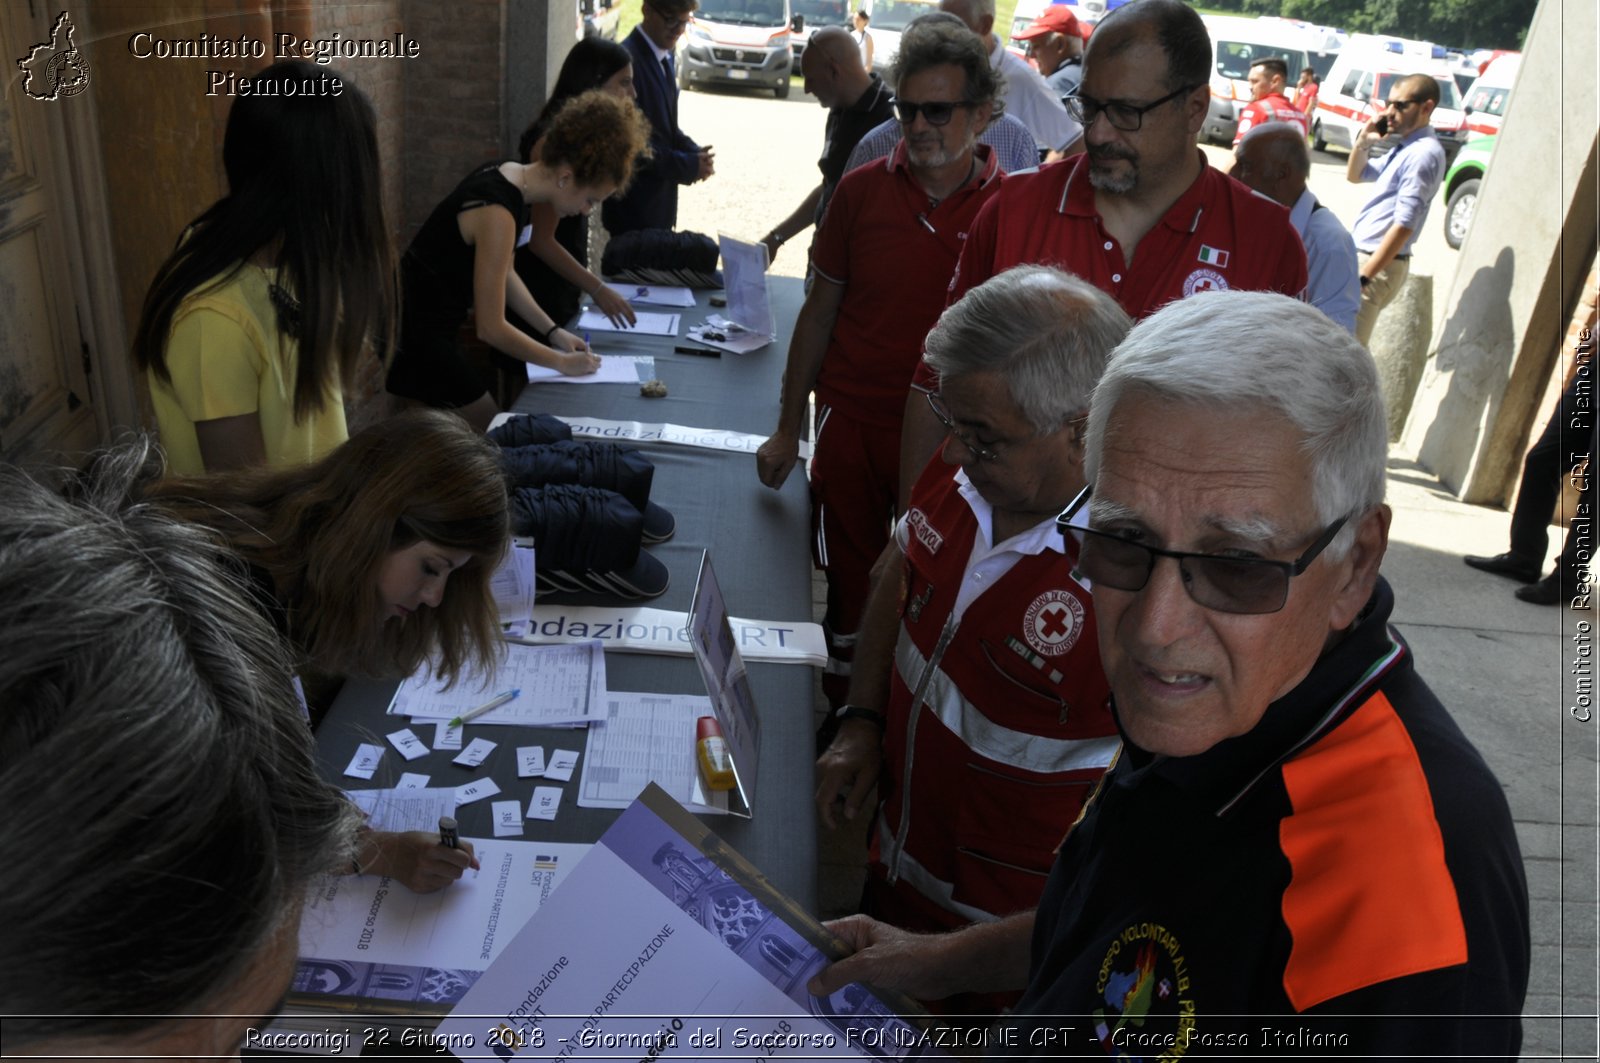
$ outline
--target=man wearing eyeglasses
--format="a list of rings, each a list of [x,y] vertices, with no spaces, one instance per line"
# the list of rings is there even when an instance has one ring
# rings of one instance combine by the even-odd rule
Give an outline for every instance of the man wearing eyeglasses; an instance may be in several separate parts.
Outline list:
[[[896,505],[901,403],[923,340],[944,305],[944,291],[972,217],[999,188],[1002,175],[991,152],[975,140],[992,114],[997,85],[980,43],[952,19],[914,22],[903,34],[895,66],[898,95],[893,105],[905,135],[891,157],[846,174],[837,186],[812,248],[813,283],[794,328],[782,388],[779,423],[757,452],[757,472],[764,485],[780,488],[796,464],[809,393],[816,390],[815,447],[810,473],[814,561],[826,576],[828,600],[824,628],[830,655],[822,686],[835,708],[844,701],[858,626],[873,563],[885,548]]]
[[[1361,304],[1357,320],[1357,338],[1366,345],[1381,311],[1398,294],[1408,275],[1412,247],[1423,226],[1446,169],[1445,153],[1429,122],[1440,97],[1439,86],[1429,74],[1415,74],[1393,83],[1383,112],[1366,122],[1356,139],[1347,162],[1347,178],[1350,183],[1377,182],[1375,194],[1363,208],[1352,227],[1360,265]],[[1371,147],[1386,136],[1399,141],[1377,164],[1369,161]]]
[[[941,371],[942,389],[926,401],[947,432],[943,448],[919,478],[872,592],[840,732],[818,762],[817,806],[826,826],[859,817],[875,781],[881,784],[863,911],[894,926],[929,931],[994,920],[1036,905],[1057,844],[1118,748],[1097,647],[1088,582],[1073,574],[1079,540],[1061,538],[1054,517],[1083,485],[1083,430],[1088,398],[1108,355],[1131,324],[1114,301],[1083,281],[1048,267],[1022,266],[992,279],[947,310],[927,339],[927,357]],[[1000,1001],[965,1000],[952,1010],[977,1010]]]
[[[1384,502],[1386,434],[1383,403],[1371,355],[1313,307],[1274,294],[1223,292],[1173,303],[1135,327],[1113,354],[1092,401],[1086,436],[1086,488],[1058,521],[1082,536],[1077,572],[1093,586],[1094,618],[1124,750],[1065,839],[1036,912],[942,936],[914,936],[854,916],[831,927],[859,951],[812,981],[818,992],[858,979],[932,998],[957,990],[1027,984],[1009,1045],[1034,1054],[1285,1056],[1309,1052],[1346,1058],[1517,1058],[1529,968],[1528,898],[1521,857],[1503,788],[1417,673],[1409,649],[1389,623],[1395,595],[1379,573],[1391,517]]]
[[[1008,112],[1021,120],[1034,136],[1040,156],[1055,161],[1079,150],[1082,131],[1077,120],[1066,111],[1059,96],[1051,91],[1040,72],[1004,46],[993,30],[996,14],[995,0],[940,0],[940,10],[956,16],[983,42],[992,68],[1000,79],[1000,96]]]
[[[613,235],[640,229],[675,229],[679,187],[708,179],[714,172],[713,149],[700,146],[681,130],[678,123],[678,95],[674,48],[691,21],[699,0],[645,0],[641,9],[641,22],[622,43],[632,56],[636,102],[651,123],[650,158],[642,163],[625,193],[603,201],[602,218],[606,230]]]
[[[1013,178],[976,219],[949,290],[951,300],[1014,264],[1052,264],[1084,278],[1113,296],[1136,321],[1171,301],[1204,291],[1234,289],[1272,290],[1299,297],[1307,281],[1305,254],[1284,210],[1210,167],[1195,141],[1208,113],[1212,52],[1205,26],[1193,8],[1179,0],[1142,0],[1119,7],[1098,24],[1088,42],[1079,94],[1067,103],[1084,124],[1084,155]],[[901,466],[906,484],[937,446],[939,429],[915,391],[906,397]],[[932,373],[920,365],[913,383],[921,391],[938,387]]]

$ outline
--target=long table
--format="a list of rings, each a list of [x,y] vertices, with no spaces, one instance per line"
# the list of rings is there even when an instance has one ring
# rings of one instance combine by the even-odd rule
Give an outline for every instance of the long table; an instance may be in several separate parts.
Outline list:
[[[807,493],[801,469],[777,493],[758,483],[753,455],[647,442],[640,445],[656,466],[651,498],[674,513],[678,527],[671,541],[648,548],[671,572],[671,587],[657,599],[638,604],[687,612],[703,549],[709,549],[730,613],[757,620],[812,621]],[[779,388],[790,334],[803,297],[798,279],[769,278],[779,339],[759,352],[713,358],[672,353],[680,338],[594,332],[592,345],[603,354],[651,355],[669,393],[665,398],[647,399],[633,385],[530,384],[514,406],[515,412],[668,423],[765,435],[776,425]],[[750,683],[763,725],[754,818],[705,815],[705,822],[808,911],[816,912],[817,848],[811,800],[813,789],[813,680],[803,665],[749,664]],[[385,716],[396,682],[348,681],[317,733],[318,754],[325,775],[355,789],[390,785],[402,770],[430,774],[434,785],[457,785],[488,774],[503,790],[497,799],[529,800],[533,785],[555,785],[547,780],[516,778],[515,746],[537,744],[552,748],[583,749],[583,731],[467,725],[467,738],[486,736],[499,744],[481,769],[464,769],[451,764],[454,752],[438,751],[406,764],[381,736],[405,726],[405,718]],[[607,683],[612,690],[703,693],[704,685],[692,658],[612,652],[607,653]],[[615,811],[577,807],[577,775],[565,790],[556,822],[526,821],[524,839],[562,842],[594,841],[618,815]],[[359,742],[383,744],[388,752],[371,783],[342,777]],[[457,816],[466,837],[491,837],[490,800],[463,806]],[[711,310],[707,292],[698,292],[696,309],[682,311],[682,328],[700,322]],[[579,596],[561,596],[551,601],[597,605]],[[432,727],[417,730],[425,742],[432,738]]]

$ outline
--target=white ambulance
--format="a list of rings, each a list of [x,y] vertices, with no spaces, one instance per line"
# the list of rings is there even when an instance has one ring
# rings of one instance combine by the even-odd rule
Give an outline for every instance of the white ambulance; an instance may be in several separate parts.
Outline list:
[[[1314,149],[1324,150],[1331,145],[1348,151],[1368,120],[1382,113],[1395,81],[1412,74],[1430,74],[1439,86],[1440,98],[1430,121],[1448,157],[1452,159],[1467,137],[1467,127],[1449,56],[1441,45],[1381,35],[1352,34],[1321,84],[1311,130]],[[1392,145],[1381,141],[1372,154],[1380,155]]]

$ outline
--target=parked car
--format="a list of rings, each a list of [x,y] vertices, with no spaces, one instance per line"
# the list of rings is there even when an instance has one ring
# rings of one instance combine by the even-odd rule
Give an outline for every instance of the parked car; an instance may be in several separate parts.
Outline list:
[[[598,36],[610,40],[616,40],[620,18],[619,4],[613,0],[579,0],[578,8],[580,15],[580,37]]]
[[[1377,35],[1353,34],[1321,84],[1311,130],[1314,149],[1325,150],[1331,145],[1348,151],[1369,119],[1381,113],[1395,80],[1416,73],[1430,74],[1439,86],[1440,98],[1430,121],[1448,158],[1453,159],[1468,134],[1460,98],[1445,49],[1431,43]],[[1372,153],[1379,156],[1391,147],[1387,141],[1379,141]]]
[[[684,90],[710,83],[769,87],[780,100],[789,97],[793,59],[791,47],[792,33],[804,21],[791,14],[788,0],[702,0],[682,40],[678,66],[679,86]]]
[[[1480,187],[1488,166],[1497,137],[1492,135],[1471,139],[1465,144],[1448,170],[1442,182],[1440,196],[1445,205],[1443,221],[1446,242],[1452,248],[1459,249],[1464,241],[1471,224]]]
[[[848,0],[791,0],[793,13],[802,20],[802,24],[791,36],[791,48],[797,64],[813,32],[826,26],[837,26],[848,30],[852,28],[851,17],[854,9]]]
[[[872,67],[892,88],[892,66],[897,57],[901,33],[911,21],[922,15],[938,11],[938,0],[873,0],[870,9],[871,20],[869,29],[874,45]]]

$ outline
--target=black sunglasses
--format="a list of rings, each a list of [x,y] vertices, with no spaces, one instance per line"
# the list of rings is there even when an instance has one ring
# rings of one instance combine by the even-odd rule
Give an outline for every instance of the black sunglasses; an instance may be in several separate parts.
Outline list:
[[[957,108],[969,108],[976,105],[968,102],[953,102],[937,101],[918,103],[902,100],[897,98],[892,101],[898,121],[904,125],[909,126],[913,124],[920,112],[930,126],[940,127],[948,124]]]
[[[1423,102],[1417,99],[1406,99],[1404,100],[1396,100],[1386,101],[1386,107],[1402,112],[1409,107]]]
[[[1076,568],[1094,584],[1132,593],[1144,589],[1159,556],[1176,559],[1184,587],[1195,602],[1205,608],[1232,614],[1269,614],[1281,610],[1286,603],[1291,579],[1305,572],[1314,560],[1325,550],[1350,517],[1345,515],[1330,523],[1300,557],[1291,562],[1262,558],[1246,558],[1162,549],[1137,542],[1115,533],[1070,526],[1071,519],[1091,497],[1092,487],[1085,487],[1056,519],[1057,530],[1065,536],[1071,530],[1084,536]]]
[[[1101,101],[1080,93],[1062,98],[1069,114],[1087,130],[1098,116],[1104,113],[1113,128],[1126,132],[1137,132],[1142,126],[1143,116],[1154,109],[1189,93],[1201,86],[1195,85],[1182,87],[1148,104],[1139,105],[1117,100]]]

